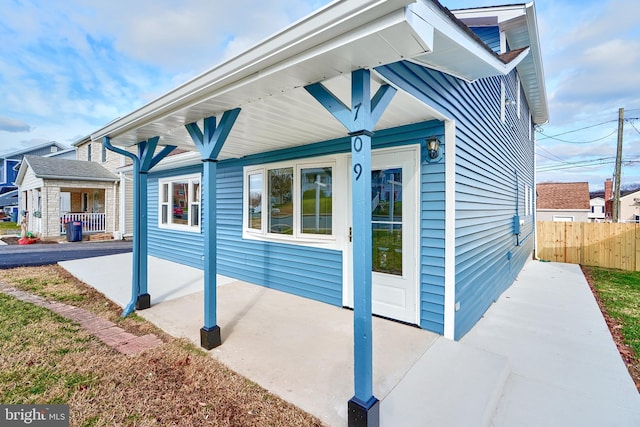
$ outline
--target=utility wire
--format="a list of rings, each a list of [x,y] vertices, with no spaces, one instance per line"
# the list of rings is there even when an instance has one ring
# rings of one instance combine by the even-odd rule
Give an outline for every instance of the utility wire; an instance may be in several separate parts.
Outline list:
[[[600,164],[605,164],[611,162],[615,160],[615,156],[611,156],[609,157],[605,157],[594,159],[588,160],[584,160],[572,162],[566,162],[563,164],[555,165],[541,166],[537,169],[541,171],[544,170],[555,170],[556,168],[560,168],[580,166],[588,166]]]
[[[543,137],[539,139],[544,139],[553,138],[571,133],[577,132],[583,130],[588,129],[606,124],[608,123],[617,122],[617,120],[611,120],[607,121],[588,126],[580,128],[554,135],[547,135],[543,133],[543,130],[539,130],[537,131],[543,135]]]
[[[561,142],[575,144],[587,144],[597,142],[605,139],[616,133],[617,131],[615,128],[611,133],[603,137],[594,140],[586,141],[570,141],[554,137],[555,136],[547,136],[549,139],[553,139]]]
[[[542,155],[539,151],[536,151],[536,154],[549,159],[551,160],[555,160],[564,163],[568,163],[566,162],[568,161],[564,160],[545,148],[541,146],[537,146],[537,148],[538,150],[542,150],[546,152],[550,155],[554,157],[555,157],[555,159]]]
[[[571,169],[586,168],[590,167],[606,165],[615,164],[615,159],[611,160],[603,161],[596,163],[590,163],[570,165],[558,165],[538,168],[536,171],[541,173],[560,170]],[[640,160],[623,160],[624,166],[631,166],[636,164],[640,164]]]

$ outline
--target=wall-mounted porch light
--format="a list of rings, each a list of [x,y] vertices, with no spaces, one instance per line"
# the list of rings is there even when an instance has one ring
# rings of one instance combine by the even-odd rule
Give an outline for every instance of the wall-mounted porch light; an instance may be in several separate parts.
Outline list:
[[[505,100],[505,106],[509,106],[514,105],[517,103],[514,100],[508,97],[506,97]]]
[[[427,161],[433,161],[437,160],[440,156],[440,142],[438,138],[433,135],[426,140],[428,156]]]

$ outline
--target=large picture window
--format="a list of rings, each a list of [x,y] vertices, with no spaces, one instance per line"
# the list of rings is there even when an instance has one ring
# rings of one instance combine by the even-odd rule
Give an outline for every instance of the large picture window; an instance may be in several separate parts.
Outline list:
[[[325,164],[300,163],[293,163],[261,166],[245,168],[244,227],[249,236],[258,236],[289,239],[333,239],[333,193],[332,182],[335,165],[331,163]]]
[[[171,228],[188,229],[194,231],[200,231],[200,218],[201,214],[200,205],[201,196],[200,175],[191,175],[159,180],[159,227]]]

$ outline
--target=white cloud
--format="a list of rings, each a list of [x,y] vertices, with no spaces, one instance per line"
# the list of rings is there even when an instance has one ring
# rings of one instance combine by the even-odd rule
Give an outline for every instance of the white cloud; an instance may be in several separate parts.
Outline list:
[[[15,132],[27,132],[31,129],[30,125],[23,121],[18,119],[14,119],[7,117],[0,116],[0,131]]]

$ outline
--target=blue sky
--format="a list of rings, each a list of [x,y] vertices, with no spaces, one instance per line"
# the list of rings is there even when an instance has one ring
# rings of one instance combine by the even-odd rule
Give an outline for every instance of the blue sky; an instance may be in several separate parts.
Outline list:
[[[223,60],[238,53],[327,2],[322,0],[236,0],[229,2],[202,0],[111,0],[0,0],[0,152],[17,150],[29,145],[54,140],[68,145],[111,121],[139,107]],[[640,183],[640,4],[636,0],[537,0],[536,5],[551,118],[538,135],[538,181],[589,181],[592,190],[602,188],[604,179],[612,176],[615,153],[618,107],[624,107],[626,116],[623,155],[623,185]],[[449,9],[516,3],[511,1],[461,0],[440,0]]]

